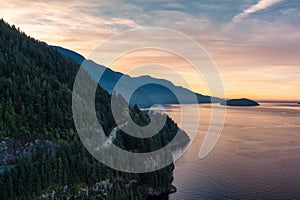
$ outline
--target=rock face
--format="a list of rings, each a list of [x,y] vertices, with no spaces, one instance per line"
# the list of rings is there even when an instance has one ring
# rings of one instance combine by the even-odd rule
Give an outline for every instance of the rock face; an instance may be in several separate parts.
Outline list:
[[[147,200],[154,199],[169,199],[165,197],[168,197],[168,194],[175,193],[177,191],[176,187],[171,184],[169,184],[167,188],[166,186],[162,191],[157,191],[150,187],[148,188],[147,193],[148,196]]]
[[[27,156],[33,157],[36,155],[37,149],[38,148],[45,152],[46,155],[49,155],[53,153],[56,149],[57,145],[54,143],[48,140],[42,140],[36,139],[35,141],[27,143],[23,145],[22,144],[20,140],[12,138],[7,137],[1,140],[0,141],[0,166],[14,164],[17,158]]]
[[[220,103],[221,105],[232,106],[259,106],[259,103],[255,101],[248,99],[243,98],[241,99],[237,99],[225,100]]]
[[[134,179],[129,181],[130,182],[125,182],[124,178],[120,177],[116,177],[114,178],[109,178],[96,183],[94,185],[87,187],[80,187],[80,188],[77,194],[72,194],[71,187],[68,185],[61,186],[55,189],[43,194],[38,198],[33,200],[41,199],[42,200],[63,199],[98,199],[102,200],[103,199],[107,199],[107,195],[108,195],[110,191],[114,191],[116,193],[123,193],[131,190],[135,190],[139,183],[138,180]],[[146,194],[143,196],[147,196]]]

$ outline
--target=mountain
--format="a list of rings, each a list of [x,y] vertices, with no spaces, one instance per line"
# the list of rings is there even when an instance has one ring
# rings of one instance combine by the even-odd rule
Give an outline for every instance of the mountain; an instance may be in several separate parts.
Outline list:
[[[57,46],[50,46],[52,47],[60,52],[66,56],[70,58],[79,64],[80,64],[86,59],[83,56],[73,51]]]
[[[83,146],[75,128],[72,111],[72,92],[74,81],[80,65],[43,42],[31,38],[14,26],[0,20],[0,165],[0,199],[93,199],[97,198],[104,199],[130,199],[134,197],[142,199],[147,197],[149,188],[157,193],[168,192],[172,178],[173,164],[154,172],[137,174],[117,171],[97,161]],[[116,123],[112,114],[111,105],[111,95],[105,90],[98,86],[95,97],[95,108],[98,121],[102,126],[106,137],[115,130],[117,135],[112,142],[126,151],[139,152],[150,152],[161,148],[167,144],[179,133],[186,142],[190,139],[168,116],[163,128],[154,136],[149,138],[135,138],[117,129]],[[149,116],[142,113],[138,107],[124,107],[120,108],[128,111],[132,118],[137,124],[146,125],[150,120]],[[113,161],[117,162],[115,155],[107,155]],[[87,79],[92,80],[87,71],[83,73]],[[72,54],[75,58],[81,59],[77,54]],[[87,88],[91,85],[82,85]],[[99,132],[99,137],[103,136]]]
[[[171,82],[167,80],[154,78],[150,76],[131,77],[128,75],[116,72],[102,65],[100,65],[91,60],[87,60],[81,55],[73,51],[57,46],[52,46],[57,50],[64,55],[74,60],[79,64],[85,63],[85,65],[89,65],[90,70],[90,74],[103,73],[99,83],[102,87],[110,93],[112,93],[118,81],[122,78],[123,84],[120,84],[120,90],[125,93],[129,87],[136,87],[138,88],[134,93],[129,101],[130,105],[136,104],[140,107],[149,107],[155,104],[178,104],[179,102],[175,94],[179,94],[180,99],[180,103],[186,104],[193,103],[209,103],[213,102],[218,103],[222,101],[222,99],[214,97],[207,96],[195,93],[185,88],[178,86],[176,86]],[[144,83],[150,83],[145,85]],[[140,87],[138,86],[143,85]]]

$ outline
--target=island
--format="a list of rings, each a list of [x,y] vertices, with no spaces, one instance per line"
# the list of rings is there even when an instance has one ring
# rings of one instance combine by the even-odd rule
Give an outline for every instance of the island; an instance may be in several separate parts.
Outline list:
[[[228,106],[257,106],[261,105],[257,102],[249,99],[243,98],[239,99],[235,99],[225,100],[220,103],[221,105]]]

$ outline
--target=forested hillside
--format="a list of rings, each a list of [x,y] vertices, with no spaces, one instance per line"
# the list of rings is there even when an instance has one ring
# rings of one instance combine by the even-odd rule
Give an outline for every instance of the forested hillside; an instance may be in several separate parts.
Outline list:
[[[26,147],[30,144],[38,144],[33,146],[32,153],[28,154],[24,153],[12,163],[1,166],[0,175],[0,199],[31,199],[35,198],[48,199],[56,198],[60,199],[70,197],[77,199],[93,198],[104,199],[139,199],[146,198],[150,187],[159,193],[168,191],[172,178],[173,164],[153,173],[137,174],[125,173],[113,170],[94,159],[83,146],[76,132],[72,117],[72,87],[79,65],[46,44],[29,37],[18,29],[1,20],[0,25],[0,143],[3,144],[10,139],[18,142],[22,146]],[[170,142],[177,132],[178,128],[169,117],[163,130],[152,139],[140,139],[139,141],[119,132],[115,143],[125,149],[132,151],[145,151],[158,149]],[[105,133],[109,134],[116,125],[111,113],[110,102],[111,95],[100,87],[98,87],[95,101],[97,114],[99,121],[103,126]],[[136,107],[130,109],[131,115],[136,122],[144,124],[149,123],[149,118]],[[35,141],[50,141],[55,143],[55,150],[50,152]],[[17,152],[9,152],[13,155]],[[10,151],[17,151],[15,148]]]

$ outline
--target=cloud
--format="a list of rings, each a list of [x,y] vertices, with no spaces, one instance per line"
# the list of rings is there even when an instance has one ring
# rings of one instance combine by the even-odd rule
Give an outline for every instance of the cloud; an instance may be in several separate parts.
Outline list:
[[[240,22],[249,15],[258,11],[261,10],[265,9],[273,5],[282,1],[284,0],[260,0],[258,3],[252,6],[251,7],[244,10],[240,13],[233,17],[231,23],[229,23],[226,27],[227,30],[231,28],[236,24]]]
[[[43,0],[38,0],[30,2],[26,0],[12,1],[14,0],[0,0],[0,18],[4,17],[4,20],[21,28],[22,31],[35,38],[46,42],[50,44],[58,45],[75,50],[87,56],[91,50],[97,46],[100,42],[117,33],[124,30],[141,27],[137,22],[127,17],[110,16],[102,13],[104,7],[109,6],[106,2],[90,0],[87,1],[71,0],[62,1],[56,0],[50,2]]]
[[[267,0],[255,0],[235,1],[234,7],[231,1],[220,1],[216,0],[202,1],[192,1],[185,3],[179,0],[170,2],[166,0],[156,0],[152,1],[142,0],[125,0],[121,1],[115,0],[106,1],[88,0],[84,1],[76,0],[55,0],[51,1],[41,0],[32,1],[24,0],[0,0],[0,17],[12,24],[19,27],[29,35],[42,41],[74,50],[88,57],[91,51],[107,38],[128,29],[152,26],[158,26],[177,30],[184,33],[193,38],[206,48],[219,69],[229,97],[270,98],[278,98],[278,87],[284,87],[279,91],[286,95],[279,98],[293,99],[300,98],[298,91],[300,76],[300,37],[299,14],[299,1]],[[138,55],[133,59],[122,59],[114,69],[126,70],[125,67],[134,66],[138,63],[149,61],[156,62],[171,61],[187,75],[192,86],[199,92],[206,91],[195,78],[196,74],[182,63],[172,57],[167,57],[160,53],[145,52],[145,54]],[[254,13],[266,9],[279,2],[283,2],[279,6],[272,10],[272,16],[250,17]],[[238,27],[228,30],[223,27],[232,27],[239,23]],[[163,74],[164,70],[157,73]],[[166,36],[161,36],[165,38],[171,40]],[[241,6],[245,10],[240,10]]]

